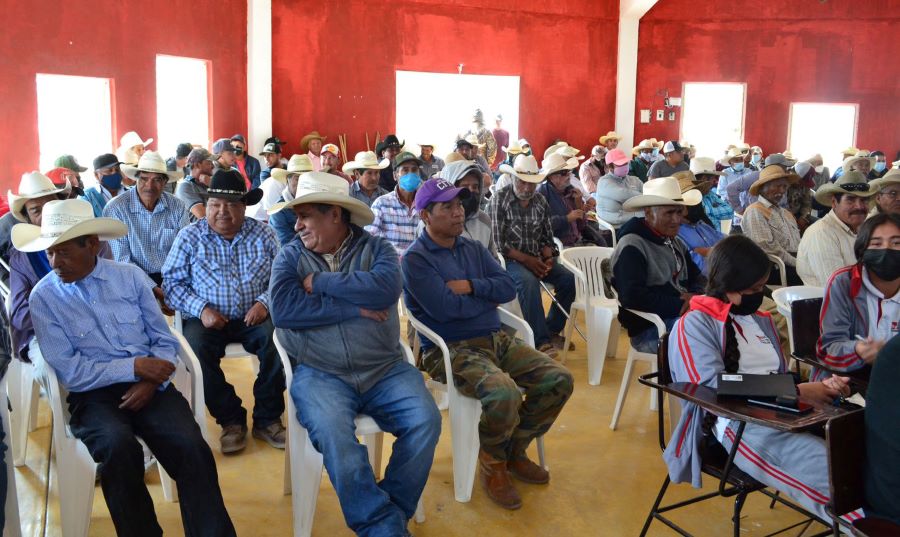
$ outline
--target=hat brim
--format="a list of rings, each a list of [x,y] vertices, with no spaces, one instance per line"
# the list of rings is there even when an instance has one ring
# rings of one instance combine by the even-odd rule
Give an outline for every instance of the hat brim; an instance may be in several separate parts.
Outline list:
[[[314,171],[311,167],[309,170],[295,171],[291,171],[281,168],[277,168],[272,170],[270,176],[280,183],[283,184],[287,184],[288,176],[292,174],[296,174],[298,175]]]
[[[870,191],[877,193],[882,189],[894,184],[900,184],[900,170],[894,169],[890,171],[883,177],[869,182],[870,187]]]
[[[620,140],[621,138],[613,136],[610,137],[606,136],[601,136],[599,139],[600,144],[605,144],[607,141],[612,140]]]
[[[242,195],[234,194],[227,194],[214,191],[210,189],[207,190],[208,197],[222,199],[229,201],[240,201],[244,203],[248,206],[252,206],[258,204],[261,200],[264,194],[262,190],[257,187]]]
[[[15,219],[21,222],[27,222],[26,218],[21,214],[25,204],[28,200],[35,199],[47,196],[63,194],[67,194],[71,192],[71,185],[67,179],[65,187],[56,189],[49,191],[19,196],[8,191],[7,197],[11,213]]]
[[[373,165],[366,165],[360,164],[355,161],[350,161],[344,164],[341,171],[347,172],[351,172],[357,170],[365,169],[372,170],[381,170],[386,168],[391,165],[387,159],[383,159],[377,163]]]
[[[533,174],[529,174],[521,172],[518,172],[511,166],[504,164],[499,167],[499,171],[510,175],[510,176],[518,178],[526,182],[538,184],[542,182],[546,177],[546,173],[540,172]]]
[[[832,183],[824,185],[816,191],[814,197],[818,203],[826,206],[830,206],[834,195],[839,193],[864,198],[872,197],[877,194],[881,187],[873,189],[872,184],[876,181],[872,181],[869,185],[869,191],[847,191]],[[896,182],[900,183],[900,177]]]
[[[801,180],[800,176],[794,173],[789,173],[785,172],[784,174],[763,179],[758,179],[749,187],[749,193],[754,196],[758,196],[761,189],[765,184],[781,179],[787,179],[789,184],[795,184]]]
[[[683,193],[681,199],[670,199],[662,196],[654,195],[639,195],[626,200],[623,204],[624,211],[633,211],[638,209],[650,207],[675,205],[680,206],[694,206],[699,204],[702,200],[702,195],[699,191],[694,189]]]
[[[310,191],[299,191],[297,196],[292,201],[276,203],[266,212],[271,215],[283,210],[291,208],[297,205],[315,203],[315,204],[336,205],[346,209],[351,213],[351,222],[361,227],[371,224],[374,220],[374,215],[369,207],[361,201],[351,197],[333,193],[334,192]]]
[[[99,217],[101,218],[93,218],[77,223],[61,234],[54,237],[42,237],[40,226],[24,223],[13,226],[10,237],[15,248],[23,252],[36,252],[43,251],[55,245],[83,236],[98,235],[101,241],[113,240],[127,235],[128,230],[127,225],[117,219]]]
[[[121,164],[122,173],[131,179],[136,181],[139,179],[138,174],[143,171],[148,173],[165,174],[168,178],[168,183],[176,182],[184,177],[183,172],[177,171],[170,171],[166,170],[165,172],[156,170],[142,169],[140,167],[126,164]]]
[[[439,192],[437,196],[429,200],[427,204],[434,203],[445,203],[451,201],[457,197],[468,198],[472,195],[470,190],[468,188],[454,187]],[[420,207],[418,203],[415,204],[418,211],[424,210],[425,206]]]
[[[698,171],[690,170],[695,176],[704,175],[711,175],[724,176],[725,174],[724,172],[713,170],[702,170]]]

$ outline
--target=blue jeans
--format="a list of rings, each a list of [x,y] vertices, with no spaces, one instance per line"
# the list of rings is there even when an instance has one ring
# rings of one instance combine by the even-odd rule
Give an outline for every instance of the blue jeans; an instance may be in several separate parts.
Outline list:
[[[441,416],[418,370],[404,360],[392,368],[368,391],[360,393],[335,376],[302,364],[295,368],[290,393],[297,409],[297,420],[308,432],[313,446],[322,454],[329,477],[337,493],[346,523],[357,535],[367,537],[393,537],[407,535],[406,524],[414,514],[432,465],[434,452],[441,430]],[[373,418],[380,428],[396,437],[389,462],[382,481],[377,483],[365,447],[356,440],[354,420],[358,414],[366,414]]]
[[[524,318],[533,330],[536,348],[549,342],[551,335],[559,334],[564,329],[567,318],[556,305],[551,304],[549,314],[545,317],[541,295],[541,289],[540,280],[527,268],[518,262],[507,260],[507,272],[512,277],[516,284],[518,298]],[[573,274],[556,262],[553,267],[543,281],[554,286],[556,299],[568,313],[575,296],[575,284]]]
[[[658,351],[659,339],[658,329],[654,325],[635,336],[630,337],[630,342],[632,347],[639,352],[654,354]],[[668,331],[670,332],[678,317],[669,319],[662,319]]]

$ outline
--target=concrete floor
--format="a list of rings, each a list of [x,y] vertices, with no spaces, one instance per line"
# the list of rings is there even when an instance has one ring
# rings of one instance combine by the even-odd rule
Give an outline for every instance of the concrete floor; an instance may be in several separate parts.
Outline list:
[[[616,432],[608,429],[625,364],[627,340],[621,337],[616,360],[607,360],[601,386],[588,386],[584,341],[576,340],[577,350],[569,355],[568,365],[576,378],[575,393],[546,439],[547,458],[552,477],[549,486],[517,484],[525,502],[522,510],[511,512],[495,506],[476,484],[471,503],[456,503],[453,494],[451,447],[448,417],[444,411],[444,428],[424,496],[426,523],[409,525],[416,537],[488,535],[493,536],[637,536],[666,472],[657,441],[657,414],[648,410],[649,390],[634,382]],[[291,496],[282,495],[283,453],[249,437],[248,449],[236,456],[221,456],[216,439],[212,441],[225,501],[240,536],[291,536]],[[38,429],[30,434],[26,466],[15,469],[24,537],[61,536],[55,466],[50,457],[50,416],[45,401],[41,400]],[[674,513],[671,517],[698,536],[731,535],[731,499],[716,498]],[[770,510],[764,496],[752,495],[744,509],[742,536],[761,536],[799,520],[800,516],[782,506]],[[332,537],[349,536],[332,486],[323,474],[313,535]],[[178,504],[164,502],[156,470],[147,474],[147,484],[154,499],[160,523],[168,535],[183,535]],[[251,401],[252,374],[249,359],[226,360],[225,371],[244,401]],[[98,486],[93,505],[90,536],[116,535]],[[671,487],[667,499],[684,499],[698,492],[683,484]],[[654,522],[649,535],[675,535],[659,522]],[[217,437],[219,428],[209,419],[211,436]],[[385,464],[389,455],[390,436],[386,436]],[[705,489],[712,490],[713,482],[707,478]],[[637,370],[644,374],[646,366],[638,365]]]

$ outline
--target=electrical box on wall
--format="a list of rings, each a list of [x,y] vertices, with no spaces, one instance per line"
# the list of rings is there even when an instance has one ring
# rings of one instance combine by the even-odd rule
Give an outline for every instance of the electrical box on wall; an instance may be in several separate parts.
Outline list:
[[[664,119],[664,111],[660,109],[661,110],[656,110],[656,120],[659,121],[663,121]]]
[[[648,109],[641,109],[640,112],[640,123],[645,124],[651,123],[650,122],[650,110]]]
[[[670,121],[674,121],[675,119],[675,113],[674,111],[670,111],[668,115],[668,120]]]

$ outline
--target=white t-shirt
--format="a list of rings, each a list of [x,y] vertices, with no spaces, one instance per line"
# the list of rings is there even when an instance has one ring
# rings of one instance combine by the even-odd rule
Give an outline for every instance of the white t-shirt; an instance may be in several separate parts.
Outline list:
[[[877,319],[875,323],[869,323],[867,336],[876,340],[887,341],[900,333],[900,292],[889,298],[885,298],[883,294],[870,282],[867,269],[863,266],[862,273],[863,283],[868,291],[867,298],[868,319]]]
[[[266,222],[268,218],[267,210],[280,200],[285,185],[272,177],[269,177],[262,182],[260,186],[263,192],[263,196],[258,204],[246,207],[245,214],[248,217],[253,218],[259,221]]]

